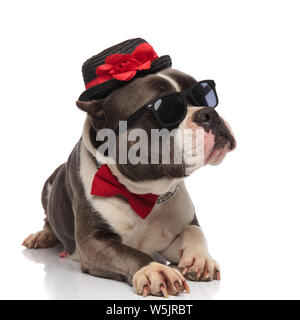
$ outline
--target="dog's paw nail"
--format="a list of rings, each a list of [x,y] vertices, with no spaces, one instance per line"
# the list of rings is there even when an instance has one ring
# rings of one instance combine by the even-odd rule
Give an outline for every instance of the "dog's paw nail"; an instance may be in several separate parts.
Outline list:
[[[143,289],[142,296],[144,297],[148,296],[150,291],[148,286],[146,284]]]
[[[210,281],[211,279],[211,274],[210,273],[206,273],[204,277],[205,282],[206,281]]]
[[[187,274],[187,275],[189,279],[194,281],[198,279],[199,277],[198,273],[194,271],[190,272]]]
[[[214,279],[216,280],[220,280],[220,271],[219,270],[215,270]]]
[[[184,267],[183,271],[182,269],[182,274],[185,275],[186,275],[186,274],[188,271],[188,267]]]
[[[167,297],[168,299],[168,292],[164,285],[162,283],[160,286],[161,291],[166,299]]]
[[[184,287],[177,281],[175,281],[174,285],[176,288],[179,293],[180,291],[180,293],[184,291]]]
[[[186,281],[183,281],[183,285],[185,289],[186,293],[190,294],[190,289]]]

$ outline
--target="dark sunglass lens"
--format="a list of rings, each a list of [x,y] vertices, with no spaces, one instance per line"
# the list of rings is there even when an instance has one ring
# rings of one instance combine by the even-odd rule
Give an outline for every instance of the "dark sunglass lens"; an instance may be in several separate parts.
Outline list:
[[[215,92],[209,84],[205,82],[201,82],[203,83],[199,83],[193,90],[193,94],[199,104],[200,105],[212,107],[215,107],[217,104],[217,98]]]
[[[175,94],[176,95],[172,95],[164,97],[156,101],[154,105],[154,107],[156,114],[161,121],[165,124],[172,124],[178,122],[184,118],[185,114],[185,104],[183,100],[180,96]]]

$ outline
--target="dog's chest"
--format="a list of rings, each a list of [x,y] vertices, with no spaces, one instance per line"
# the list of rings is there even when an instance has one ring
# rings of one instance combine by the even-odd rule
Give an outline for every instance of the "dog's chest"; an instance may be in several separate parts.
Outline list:
[[[165,201],[156,204],[146,219],[142,219],[137,213],[132,210],[127,201],[116,197],[101,197],[90,195],[91,186],[94,176],[97,170],[91,158],[86,154],[86,150],[82,147],[81,154],[80,176],[85,190],[85,194],[90,203],[93,208],[107,224],[111,226],[114,231],[121,236],[123,243],[147,253],[152,254],[168,247],[175,238],[190,222],[193,218],[194,214],[194,209],[183,183],[180,183],[178,189],[174,195]]]
[[[183,198],[179,203],[180,193],[183,190],[178,190],[176,194],[171,198],[163,203],[156,204],[152,211],[144,220],[133,211],[126,201],[115,197],[107,198],[92,197],[90,200],[92,205],[106,222],[121,236],[123,243],[147,253],[152,254],[168,247],[175,238],[189,223],[192,219],[194,214],[192,205],[189,201],[185,201],[185,205],[183,205]]]

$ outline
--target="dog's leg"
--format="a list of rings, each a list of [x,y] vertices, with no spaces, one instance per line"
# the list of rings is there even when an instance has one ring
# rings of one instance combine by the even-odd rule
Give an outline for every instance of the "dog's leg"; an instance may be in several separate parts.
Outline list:
[[[47,210],[50,192],[51,192],[52,184],[56,176],[60,169],[61,169],[62,165],[57,168],[49,178],[48,178],[43,187],[41,200],[45,213],[46,217],[44,220],[45,222],[43,230],[30,235],[23,241],[22,245],[30,249],[33,248],[48,248],[54,246],[58,241],[48,221],[47,214]]]
[[[134,290],[137,294],[145,296],[150,294],[155,295],[163,295],[166,297],[170,294],[175,296],[178,292],[189,291],[188,287],[183,276],[175,269],[153,261],[151,257],[144,253],[133,248],[127,246],[113,239],[101,239],[91,238],[78,245],[81,266],[81,270],[92,275],[126,281],[133,286]]]
[[[213,259],[209,253],[205,237],[200,227],[196,225],[189,225],[174,241],[170,246],[161,253],[166,259],[174,263],[178,263],[178,267],[182,270],[182,274],[187,276],[190,280],[197,281],[203,281],[220,280],[220,269],[218,263]]]
[[[188,292],[189,290],[184,278],[179,271],[154,261],[149,255],[136,249],[123,244],[120,237],[111,230],[105,223],[94,220],[92,214],[88,220],[86,208],[76,209],[75,230],[76,244],[80,260],[81,271],[92,275],[126,281],[133,286],[134,290],[137,294],[145,296],[151,294],[168,296],[168,294],[174,295],[185,290]]]

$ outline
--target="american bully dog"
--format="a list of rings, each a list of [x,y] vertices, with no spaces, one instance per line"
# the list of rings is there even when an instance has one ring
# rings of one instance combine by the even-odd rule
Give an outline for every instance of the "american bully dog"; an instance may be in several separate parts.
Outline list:
[[[27,237],[22,244],[29,248],[48,248],[59,242],[65,248],[61,255],[80,261],[81,271],[96,276],[127,281],[138,295],[171,295],[190,290],[185,280],[202,281],[220,280],[220,267],[209,253],[205,237],[198,223],[193,204],[184,183],[184,179],[200,167],[207,164],[218,165],[228,152],[235,148],[235,140],[228,124],[216,113],[217,98],[213,81],[198,82],[191,76],[171,68],[171,60],[169,56],[158,57],[152,47],[144,40],[139,38],[125,41],[100,53],[86,61],[83,66],[83,73],[86,89],[77,102],[77,106],[87,114],[81,138],[65,163],[59,166],[46,181],[42,193],[42,203],[46,216],[43,230]],[[159,132],[166,130],[173,133],[173,138],[166,152],[162,138],[155,141],[151,133],[155,129]],[[192,143],[177,143],[186,128],[192,132]],[[202,162],[189,161],[194,157],[196,148],[202,149]],[[100,138],[104,129],[116,134],[113,140]],[[174,268],[157,260],[157,256],[179,267]],[[156,160],[151,159],[151,153],[158,145]],[[143,157],[143,161],[131,161],[130,154],[139,160]],[[144,132],[139,138],[142,143],[138,144],[137,132]],[[126,121],[127,126],[121,130],[121,121]],[[163,152],[169,156],[169,161],[164,161]],[[120,161],[121,150],[123,154]]]

